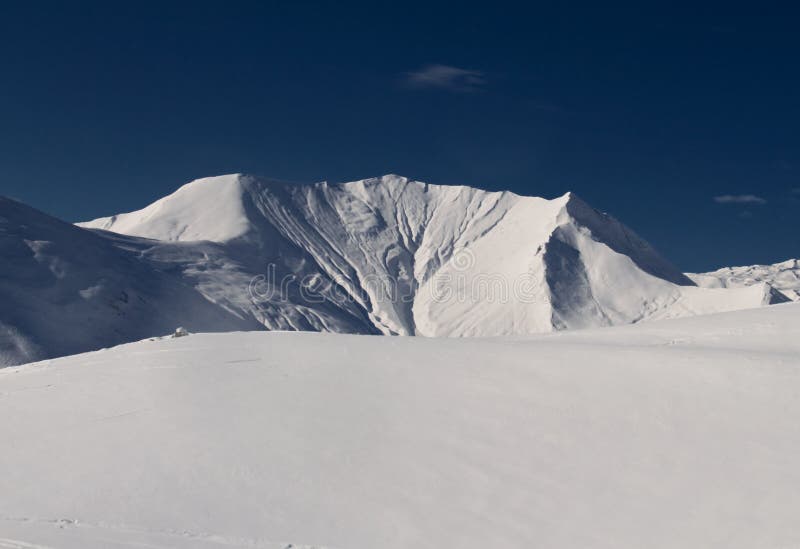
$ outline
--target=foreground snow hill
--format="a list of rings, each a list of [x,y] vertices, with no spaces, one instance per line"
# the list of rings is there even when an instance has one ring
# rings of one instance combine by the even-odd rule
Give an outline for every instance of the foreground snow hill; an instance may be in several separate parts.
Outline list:
[[[786,548],[800,545],[800,470],[800,303],[631,326],[540,335],[524,339],[461,339],[397,338],[278,332],[211,334],[139,342],[93,353],[0,370],[0,547],[102,548],[329,547],[342,549],[475,547],[552,548]]]
[[[196,180],[140,211],[72,226],[11,200],[0,198],[0,367],[101,348],[169,332],[181,324],[191,331],[289,330],[458,337],[516,335],[629,323],[747,308],[789,300],[765,283],[739,288],[699,288],[628,228],[569,193],[551,200],[459,186],[432,185],[393,175],[348,183],[293,185],[238,174]]]

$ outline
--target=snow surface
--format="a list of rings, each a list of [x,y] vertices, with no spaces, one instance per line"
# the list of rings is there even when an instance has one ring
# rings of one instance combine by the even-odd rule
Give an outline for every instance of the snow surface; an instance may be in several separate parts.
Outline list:
[[[0,370],[0,547],[29,548],[199,547],[464,548],[787,548],[800,546],[800,422],[800,303],[622,327],[545,334],[526,338],[464,339],[398,338],[279,332],[204,334],[144,341],[97,352]]]
[[[734,288],[745,287],[767,283],[793,301],[800,301],[800,261],[793,259],[770,265],[758,265],[739,267],[729,267],[706,273],[687,273],[688,277],[692,279],[698,286],[709,288]]]

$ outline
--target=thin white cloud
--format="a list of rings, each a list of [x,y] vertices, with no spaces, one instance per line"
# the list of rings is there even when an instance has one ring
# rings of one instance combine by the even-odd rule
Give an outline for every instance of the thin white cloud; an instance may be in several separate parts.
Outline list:
[[[465,69],[447,65],[435,64],[425,66],[419,70],[405,73],[405,83],[410,87],[421,89],[438,89],[459,92],[471,92],[481,90],[486,84],[485,74],[481,71]]]
[[[714,196],[714,201],[718,203],[725,204],[731,203],[736,204],[757,204],[762,205],[768,202],[763,198],[752,194],[732,195],[728,194],[726,195]]]

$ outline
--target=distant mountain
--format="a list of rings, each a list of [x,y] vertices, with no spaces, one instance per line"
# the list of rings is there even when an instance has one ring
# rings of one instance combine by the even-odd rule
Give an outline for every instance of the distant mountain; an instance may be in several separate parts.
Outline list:
[[[788,299],[765,283],[734,289],[703,289],[660,256],[651,246],[615,219],[594,209],[571,193],[552,200],[458,186],[432,185],[393,175],[348,183],[295,185],[239,174],[195,180],[144,209],[71,226],[6,198],[0,201],[0,366],[74,353],[169,332],[181,324],[193,332],[265,329],[435,336],[499,336],[619,324],[755,307]]]
[[[770,265],[758,265],[738,267],[729,267],[706,273],[686,273],[698,286],[708,288],[738,288],[767,283],[793,301],[800,301],[800,261],[793,259]]]

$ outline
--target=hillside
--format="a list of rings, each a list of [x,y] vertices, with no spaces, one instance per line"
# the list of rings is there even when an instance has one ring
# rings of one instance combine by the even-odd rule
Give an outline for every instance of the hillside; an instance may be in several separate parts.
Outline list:
[[[796,546],[800,538],[797,505],[800,482],[796,462],[800,447],[800,303],[744,311],[620,327],[504,339],[393,338],[278,332],[210,334],[135,343],[93,353],[0,370],[0,469],[0,547],[103,548],[311,548],[368,549],[516,547],[622,549],[743,549]]]

